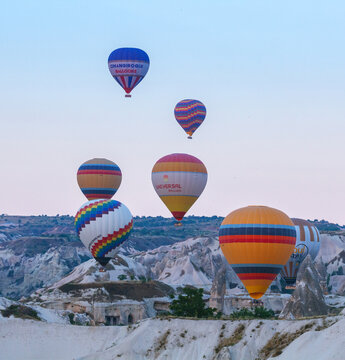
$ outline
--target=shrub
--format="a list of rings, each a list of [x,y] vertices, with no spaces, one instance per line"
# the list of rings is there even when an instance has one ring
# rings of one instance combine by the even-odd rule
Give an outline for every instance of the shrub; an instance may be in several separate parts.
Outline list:
[[[272,310],[264,308],[265,307],[255,307],[254,310],[244,308],[238,311],[233,313],[230,315],[231,319],[249,319],[258,318],[262,319],[273,318],[276,316]]]
[[[5,317],[9,317],[12,315],[17,318],[26,319],[38,320],[40,321],[41,320],[38,315],[37,311],[29,307],[22,305],[10,305],[9,307],[4,310],[1,310],[2,315]]]
[[[139,280],[143,283],[147,283],[145,282],[147,281],[145,276],[139,276]]]
[[[74,318],[74,314],[73,313],[69,313],[68,315],[70,323],[70,324],[74,325],[75,323]]]
[[[128,277],[126,275],[122,274],[118,276],[118,279],[121,281],[126,279]]]

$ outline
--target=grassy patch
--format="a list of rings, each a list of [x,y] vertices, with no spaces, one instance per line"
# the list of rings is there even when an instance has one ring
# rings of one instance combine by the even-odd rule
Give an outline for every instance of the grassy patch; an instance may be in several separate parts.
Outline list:
[[[1,310],[2,316],[6,317],[10,317],[12,315],[17,318],[26,319],[36,320],[40,321],[41,320],[38,315],[37,311],[29,307],[22,305],[10,305],[9,307],[4,310]]]
[[[243,337],[245,330],[245,325],[243,324],[239,324],[237,328],[234,331],[230,338],[226,338],[222,337],[224,336],[223,332],[220,333],[220,340],[214,351],[218,353],[225,347],[233,346],[234,345],[238,343]]]
[[[276,333],[267,343],[260,351],[260,358],[265,360],[270,357],[274,357],[279,356],[288,345],[300,336],[306,332],[312,330],[310,329],[314,326],[314,322],[306,324],[294,333]]]

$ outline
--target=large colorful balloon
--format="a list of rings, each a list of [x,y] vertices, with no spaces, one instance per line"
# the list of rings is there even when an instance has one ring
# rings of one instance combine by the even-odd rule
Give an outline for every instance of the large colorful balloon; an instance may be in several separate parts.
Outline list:
[[[152,172],[152,181],[154,188],[158,195],[170,211],[177,221],[181,221],[184,216],[201,194],[206,186],[207,180],[207,171],[205,166],[200,160],[193,156],[186,154],[181,154],[178,153],[165,156],[158,160],[154,166]]]
[[[108,66],[111,74],[114,78],[125,91],[126,93],[125,97],[131,97],[130,92],[142,81],[146,74],[149,68],[150,61],[148,56],[145,51],[135,48],[120,48],[115,50],[109,55],[108,62]]]
[[[293,253],[284,267],[281,272],[282,277],[284,278],[286,282],[289,286],[293,285],[296,281],[297,274],[299,269],[300,265],[305,258],[309,254],[313,260],[317,255],[320,248],[320,235],[318,229],[312,224],[305,220],[293,218],[292,220],[295,226],[296,232],[296,245]]]
[[[120,168],[113,162],[109,160],[101,158],[94,158],[83,163],[79,168],[77,174],[77,180],[81,190],[88,200],[99,199],[110,199],[116,192],[121,184],[122,176]]]
[[[292,253],[296,242],[296,231],[293,223],[289,217],[284,213],[278,210],[264,206],[249,206],[231,212],[224,220],[220,226],[219,239],[221,249],[225,257],[234,270],[252,298],[257,299],[261,298],[271,283],[276,277],[288,260]]]
[[[188,138],[191,139],[193,134],[201,124],[204,120],[206,116],[206,108],[203,103],[197,100],[186,99],[179,102],[175,107],[174,112],[176,120],[183,129],[189,136]]]
[[[123,204],[114,200],[99,199],[90,201],[82,205],[75,216],[75,225],[78,236],[84,245],[91,253],[94,258],[104,267],[116,254],[118,246],[128,239],[130,233],[133,225],[133,218],[128,208]]]

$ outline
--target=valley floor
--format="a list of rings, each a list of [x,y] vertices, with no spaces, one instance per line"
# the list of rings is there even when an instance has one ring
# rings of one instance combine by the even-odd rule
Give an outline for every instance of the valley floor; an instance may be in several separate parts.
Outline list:
[[[285,341],[290,344],[282,350],[281,354],[273,359],[282,360],[293,359],[314,360],[344,360],[345,338],[345,316],[333,317],[293,321],[285,320],[275,320],[227,321],[219,320],[147,319],[131,326],[95,327],[70,325],[0,317],[0,339],[1,359],[12,360],[47,360],[65,360],[155,359],[165,359],[192,360],[197,359],[247,360],[266,359],[273,355],[279,355],[279,346]],[[295,339],[292,334],[299,332]],[[260,352],[264,347],[265,351]]]

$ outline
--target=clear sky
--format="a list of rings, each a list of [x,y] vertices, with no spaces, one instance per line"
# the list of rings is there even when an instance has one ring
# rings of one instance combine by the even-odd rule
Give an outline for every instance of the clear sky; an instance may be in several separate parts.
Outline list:
[[[268,205],[282,210],[292,217],[326,219],[345,224],[345,141],[345,1],[292,0],[288,1],[267,0],[181,1],[109,1],[66,0],[58,1],[13,1],[2,2],[0,17],[0,103],[0,148],[1,154],[0,213],[17,214],[74,214],[85,199],[76,182],[76,171],[81,163],[93,157],[105,157],[119,164],[123,174],[122,184],[115,198],[125,203],[134,215],[170,215],[151,185],[151,168],[162,155],[184,151],[200,158],[208,168],[209,178],[205,191],[187,214],[224,216],[234,209],[248,205]],[[111,76],[106,65],[109,53],[118,47],[137,47],[147,51],[151,62],[148,74],[129,99],[124,99],[124,92]],[[176,103],[185,98],[200,99],[207,107],[207,118],[190,142],[174,119],[173,110]]]

